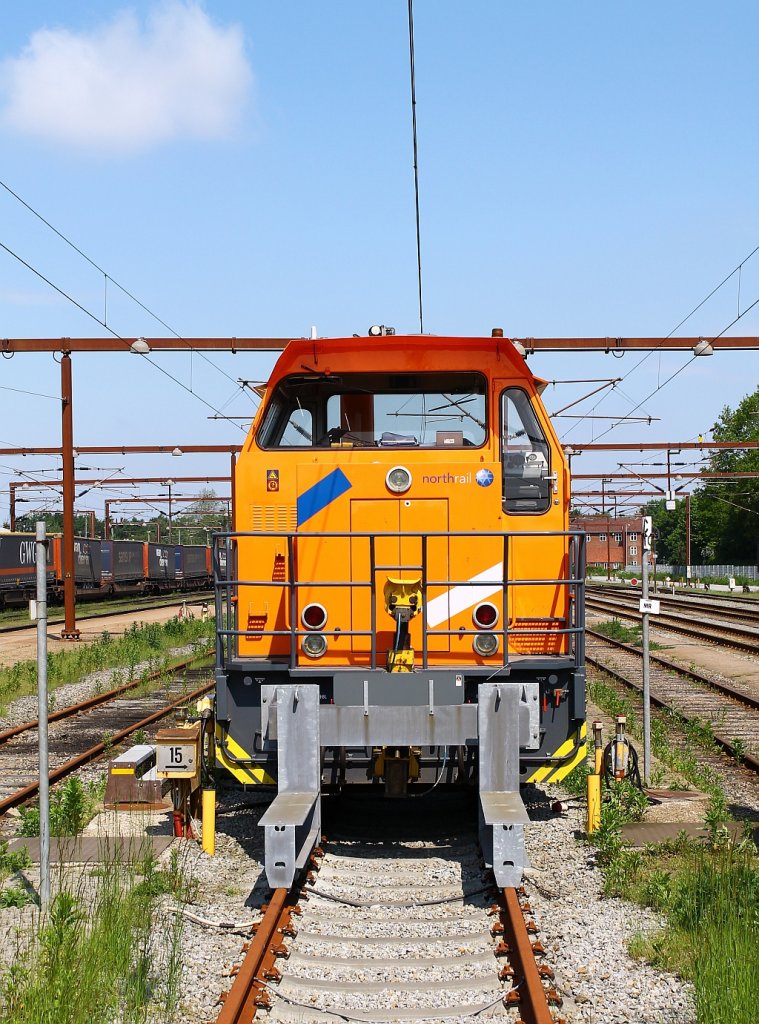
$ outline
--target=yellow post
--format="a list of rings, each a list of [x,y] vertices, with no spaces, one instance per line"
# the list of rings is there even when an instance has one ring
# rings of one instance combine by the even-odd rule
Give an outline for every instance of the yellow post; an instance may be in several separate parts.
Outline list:
[[[601,778],[599,774],[590,774],[587,778],[587,816],[586,831],[588,835],[592,834],[600,827],[601,821]]]
[[[215,856],[215,789],[203,789],[202,794],[202,848],[204,852],[212,856]]]
[[[602,765],[603,759],[602,728],[602,723],[598,721],[594,721],[593,725],[594,743],[594,752],[595,758],[594,769],[595,775],[601,776],[603,769]]]

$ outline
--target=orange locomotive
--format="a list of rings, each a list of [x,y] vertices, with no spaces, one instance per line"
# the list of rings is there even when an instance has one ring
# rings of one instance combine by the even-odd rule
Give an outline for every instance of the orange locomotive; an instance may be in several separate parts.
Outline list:
[[[289,885],[319,836],[321,789],[367,779],[397,797],[437,782],[479,785],[481,843],[500,885],[516,885],[524,865],[523,824],[528,820],[519,793],[519,782],[560,779],[584,754],[583,535],[568,530],[569,475],[565,457],[538,396],[541,385],[508,339],[382,335],[378,337],[291,341],[279,358],[238,462],[235,487],[237,532],[218,539],[228,570],[217,582],[217,757],[240,781],[278,785],[277,797],[264,815],[267,875],[271,886]]]

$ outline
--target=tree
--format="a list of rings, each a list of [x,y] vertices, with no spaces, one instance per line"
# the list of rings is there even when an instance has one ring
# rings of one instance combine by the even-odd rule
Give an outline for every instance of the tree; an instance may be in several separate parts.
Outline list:
[[[711,472],[758,474],[756,478],[705,481],[694,496],[693,520],[698,522],[702,549],[708,561],[731,564],[756,564],[759,559],[759,448],[745,451],[725,449],[713,451],[708,462]],[[713,438],[717,441],[759,441],[759,386],[754,392],[745,397],[734,411],[726,405],[713,428]]]

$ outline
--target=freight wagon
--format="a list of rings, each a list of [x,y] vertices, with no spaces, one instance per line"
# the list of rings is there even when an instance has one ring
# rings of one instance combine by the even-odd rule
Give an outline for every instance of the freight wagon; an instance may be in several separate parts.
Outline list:
[[[185,592],[201,590],[212,585],[211,548],[192,545],[162,545],[140,541],[118,540],[104,540],[75,537],[74,542],[74,573],[78,599],[92,599],[117,594],[153,594],[176,591]],[[0,535],[0,608],[23,605],[36,596],[36,543],[34,534],[9,533]],[[48,600],[53,603],[63,600],[64,581],[62,536],[56,535],[48,538],[47,576]]]

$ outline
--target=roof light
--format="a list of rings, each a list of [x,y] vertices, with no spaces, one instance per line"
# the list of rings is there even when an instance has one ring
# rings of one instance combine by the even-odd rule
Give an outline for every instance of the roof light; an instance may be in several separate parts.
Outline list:
[[[177,447],[175,447],[172,451],[172,456],[178,457],[183,455],[183,452],[181,448]]]
[[[146,356],[150,351],[150,347],[144,338],[135,338],[131,345],[129,347],[129,351],[132,352],[137,356]]]
[[[714,350],[712,345],[706,338],[700,338],[698,342],[693,349],[695,356],[710,356],[714,354]]]
[[[369,337],[393,336],[397,333],[394,327],[387,327],[384,325],[372,325],[368,330]]]

